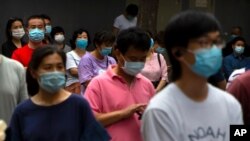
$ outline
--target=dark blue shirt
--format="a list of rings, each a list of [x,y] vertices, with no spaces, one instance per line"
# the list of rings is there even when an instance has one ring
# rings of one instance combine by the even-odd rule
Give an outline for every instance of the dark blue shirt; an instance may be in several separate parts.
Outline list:
[[[90,109],[89,105],[85,99],[73,93],[70,97],[61,103],[53,106],[40,106],[33,103],[30,99],[26,101],[21,104],[16,108],[11,121],[10,128],[11,141],[105,141],[109,140],[109,136],[105,130],[95,119]]]
[[[226,56],[223,60],[223,69],[226,79],[228,79],[231,74],[235,69],[239,69],[250,66],[250,58],[247,58],[243,56],[238,56],[233,53],[230,55]]]

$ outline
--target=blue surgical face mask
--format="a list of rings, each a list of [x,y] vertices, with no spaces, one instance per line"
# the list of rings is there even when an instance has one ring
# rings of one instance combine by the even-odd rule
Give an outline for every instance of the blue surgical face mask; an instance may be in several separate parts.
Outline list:
[[[76,42],[76,47],[81,48],[79,49],[84,49],[85,50],[88,44],[88,40],[86,39],[77,39]]]
[[[46,30],[45,29],[46,34],[50,34],[52,30],[52,26],[51,25],[47,25],[45,26]]]
[[[136,76],[139,72],[140,73],[143,68],[144,68],[145,62],[133,62],[127,61],[124,59],[125,60],[124,65],[124,67],[122,67],[123,71],[128,74],[132,76]]]
[[[243,53],[245,48],[242,46],[235,46],[234,51],[236,52],[234,53],[241,54]]]
[[[155,51],[158,53],[162,53],[166,52],[166,49],[159,46],[158,45],[158,49],[157,47]]]
[[[34,29],[30,29],[29,32],[29,39],[34,42],[41,42],[44,38],[44,31],[40,29],[36,28]]]
[[[221,48],[218,48],[218,47],[214,45],[210,48],[203,49],[193,52],[193,53],[195,56],[195,64],[191,65],[191,67],[192,71],[201,76],[205,78],[207,78],[218,72],[221,67],[222,63],[222,53]]]
[[[41,74],[38,82],[41,88],[50,93],[55,93],[59,91],[59,90],[65,86],[65,84],[66,80],[65,75],[64,73],[55,71],[56,72],[49,72]]]
[[[104,47],[106,48],[102,48],[100,53],[101,53],[102,56],[108,56],[110,53],[111,55],[112,47]]]
[[[154,45],[154,41],[152,37],[150,40],[150,47],[151,49]]]

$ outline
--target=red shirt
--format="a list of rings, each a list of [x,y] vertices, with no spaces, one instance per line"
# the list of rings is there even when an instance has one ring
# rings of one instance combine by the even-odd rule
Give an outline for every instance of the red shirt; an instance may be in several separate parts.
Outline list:
[[[244,124],[250,124],[250,91],[249,83],[250,77],[250,71],[248,70],[243,74],[237,77],[232,83],[229,87],[227,91],[235,96],[240,103],[242,107],[243,112]]]
[[[31,57],[33,53],[34,49],[30,48],[28,45],[28,44],[24,46],[23,47],[18,49],[14,51],[12,55],[12,59],[19,61],[22,65],[23,64],[24,67],[28,67],[29,63],[31,59]]]

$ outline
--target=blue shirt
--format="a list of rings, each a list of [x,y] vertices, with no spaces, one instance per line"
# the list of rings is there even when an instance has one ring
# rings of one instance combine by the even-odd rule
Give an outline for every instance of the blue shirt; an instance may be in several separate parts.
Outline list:
[[[223,60],[223,70],[225,74],[226,79],[228,79],[231,74],[235,69],[239,69],[250,66],[250,58],[247,58],[241,55],[242,56],[238,56],[233,53],[230,55],[226,56]]]
[[[105,141],[109,140],[109,136],[105,130],[95,119],[86,100],[76,94],[72,94],[70,97],[61,103],[51,106],[43,106],[35,105],[30,99],[24,102],[17,107],[13,115],[12,120],[10,125],[10,129],[11,141]]]

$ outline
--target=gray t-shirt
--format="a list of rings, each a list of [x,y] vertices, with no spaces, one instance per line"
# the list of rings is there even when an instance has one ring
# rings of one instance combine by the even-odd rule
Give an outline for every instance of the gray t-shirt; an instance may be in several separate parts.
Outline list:
[[[229,129],[231,124],[243,124],[241,107],[238,101],[231,95],[208,84],[208,96],[204,101],[200,102],[196,102],[187,97],[179,88],[175,83],[170,84],[159,93],[150,101],[149,105],[143,115],[142,132],[143,137],[145,141],[229,141],[230,133]]]
[[[24,100],[28,98],[25,77],[25,70],[22,65],[18,62],[14,60],[9,59],[1,55],[0,56],[0,119],[2,119],[6,121],[6,123],[9,123],[13,112],[16,106]]]

